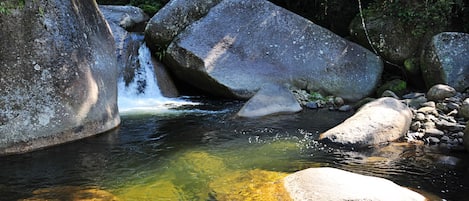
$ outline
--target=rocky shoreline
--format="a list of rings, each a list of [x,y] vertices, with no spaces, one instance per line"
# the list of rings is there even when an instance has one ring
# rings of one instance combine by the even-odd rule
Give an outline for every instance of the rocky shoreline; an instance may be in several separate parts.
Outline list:
[[[437,145],[443,148],[451,150],[464,150],[463,140],[466,123],[469,118],[469,93],[465,92],[462,93],[458,92],[452,87],[445,85],[434,85],[426,94],[422,93],[412,93],[403,96],[403,102],[405,103],[412,109],[413,115],[412,123],[410,127],[409,131],[405,137],[408,142],[417,143],[424,143],[430,145]]]
[[[411,143],[424,144],[434,146],[438,146],[443,149],[460,151],[464,151],[464,132],[469,115],[469,91],[458,92],[453,88],[447,85],[438,84],[434,86],[425,93],[419,92],[408,93],[400,97],[393,92],[388,90],[383,93],[381,97],[392,97],[399,100],[405,104],[411,109],[413,117],[411,125],[403,140]],[[327,108],[331,110],[344,111],[349,111],[353,109],[357,109],[364,104],[375,99],[367,98],[352,105],[344,104],[343,98],[330,96],[326,97],[309,93],[303,90],[294,90],[293,93],[302,106],[310,109]]]

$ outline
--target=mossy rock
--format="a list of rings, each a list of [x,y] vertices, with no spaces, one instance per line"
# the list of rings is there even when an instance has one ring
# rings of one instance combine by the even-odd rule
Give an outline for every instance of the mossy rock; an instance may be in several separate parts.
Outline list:
[[[249,201],[250,200],[275,201],[281,200],[286,201],[292,200],[283,185],[283,178],[289,174],[285,173],[277,172],[254,169],[256,170],[244,171],[238,171],[217,179],[210,183],[210,187],[212,190],[212,196],[218,201],[241,200]]]
[[[154,182],[149,184],[133,185],[127,188],[123,188],[115,193],[118,198],[122,200],[181,200],[184,196],[180,189],[170,181],[166,180],[158,180]]]

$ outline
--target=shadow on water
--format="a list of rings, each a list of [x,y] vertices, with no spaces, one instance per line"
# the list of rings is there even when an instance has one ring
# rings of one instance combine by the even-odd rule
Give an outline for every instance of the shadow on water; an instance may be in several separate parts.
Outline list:
[[[401,185],[435,194],[447,200],[465,200],[469,195],[469,176],[468,153],[442,153],[427,146],[394,143],[388,146],[367,150],[355,151],[333,148],[315,141],[319,134],[347,118],[352,113],[341,113],[324,110],[306,110],[297,114],[254,119],[235,118],[234,115],[241,106],[241,102],[211,102],[167,111],[163,113],[129,114],[122,117],[122,125],[116,130],[90,138],[26,154],[0,158],[0,200],[14,200],[33,197],[37,198],[67,194],[71,191],[77,192],[76,187],[103,189],[124,200],[218,200],[228,199],[233,189],[252,185],[251,180],[267,183],[268,179],[278,179],[284,174],[311,167],[334,167],[362,174],[387,178]],[[255,197],[255,195],[243,191],[248,196]],[[49,195],[39,195],[47,191]]]

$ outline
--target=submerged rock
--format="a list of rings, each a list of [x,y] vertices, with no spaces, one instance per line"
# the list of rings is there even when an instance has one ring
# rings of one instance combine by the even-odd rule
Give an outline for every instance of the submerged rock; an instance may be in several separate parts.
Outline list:
[[[407,106],[396,99],[387,97],[385,97],[373,101],[361,107],[354,115],[335,127],[326,131],[320,135],[319,139],[323,141],[335,143],[341,145],[345,145],[355,147],[362,147],[379,144],[396,140],[404,136],[407,132],[410,126],[412,119],[412,112]]]
[[[57,187],[40,189],[33,191],[33,196],[29,198],[23,199],[21,200],[26,201],[40,201],[61,200],[87,201],[118,201],[122,200],[112,194],[104,190],[94,187],[89,187],[67,186],[62,187]]]
[[[112,35],[105,20],[99,11],[95,1],[91,0],[74,1],[68,0],[53,0],[46,3],[39,1],[26,1],[25,6],[0,14],[0,154],[21,153],[86,137],[101,133],[116,127],[120,122],[117,106],[117,68],[114,45]]]
[[[453,87],[458,91],[462,92],[469,87],[469,33],[443,32],[433,37],[431,41],[424,50],[422,54],[421,61],[422,74],[424,78],[427,87],[430,87],[436,84],[446,84]]]
[[[181,79],[199,88],[219,96],[239,98],[250,98],[264,85],[270,83],[290,84],[292,86],[341,97],[347,100],[358,100],[371,93],[376,86],[380,78],[383,66],[381,60],[367,49],[346,40],[319,26],[301,17],[271,3],[263,0],[244,1],[240,0],[224,0],[209,10],[206,16],[191,24],[174,39],[167,49],[166,62],[173,72]]]
[[[296,201],[311,200],[332,200],[336,201],[357,200],[390,201],[398,200],[405,201],[423,201],[427,199],[420,194],[398,185],[386,179],[375,177],[361,175],[346,171],[333,168],[312,168],[300,171],[299,171],[284,178],[285,187],[290,194],[291,198]]]
[[[234,200],[251,200],[274,201],[280,201],[278,200],[287,201],[292,200],[290,197],[283,184],[283,179],[289,174],[264,170],[254,169],[256,170],[244,171],[236,171],[219,178],[210,183],[209,185],[212,191],[212,196],[217,200],[223,201]]]
[[[261,88],[241,109],[237,114],[238,116],[243,117],[258,117],[272,114],[285,113],[294,113],[303,110],[293,94],[286,87],[277,85],[269,85]]]

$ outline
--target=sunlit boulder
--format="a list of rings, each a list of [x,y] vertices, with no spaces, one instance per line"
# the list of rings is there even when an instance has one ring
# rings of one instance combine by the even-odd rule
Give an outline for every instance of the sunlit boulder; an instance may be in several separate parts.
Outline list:
[[[427,199],[420,194],[398,185],[389,180],[376,177],[362,175],[334,168],[311,168],[296,172],[284,178],[284,184],[286,189],[290,194],[291,198],[296,201],[313,200],[321,201],[326,200],[342,201],[351,200],[396,201],[394,200],[406,201],[423,201]]]
[[[11,6],[5,12],[0,12],[0,154],[19,153],[70,141],[101,133],[116,127],[120,122],[117,107],[117,69],[114,42],[108,26],[98,9],[96,2],[91,0],[73,1],[69,0],[37,1],[26,1],[24,5],[18,3],[19,1],[8,0],[1,2]]]
[[[319,139],[325,142],[354,147],[364,147],[372,145],[377,145],[396,140],[404,136],[409,129],[413,116],[410,108],[396,99],[388,97],[384,97],[373,101],[362,106],[354,115],[335,127],[326,131],[320,135]]]
[[[238,116],[243,117],[259,117],[267,115],[283,113],[281,114],[292,113],[301,111],[302,109],[295,97],[289,89],[283,86],[275,85],[268,85],[261,88],[241,109],[237,114]]]
[[[264,0],[245,1],[241,0],[224,0],[209,10],[205,16],[189,25],[174,38],[167,49],[165,62],[175,75],[190,84],[214,95],[233,98],[251,98],[263,85],[271,83],[288,84],[294,87],[317,91],[341,97],[347,100],[355,101],[371,93],[379,82],[382,70],[382,62],[377,56],[368,50],[354,43],[350,42],[319,26],[306,19]],[[170,17],[184,19],[185,15],[175,15]],[[173,9],[169,3],[163,9]],[[147,35],[149,30],[147,26]]]

